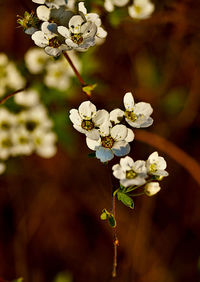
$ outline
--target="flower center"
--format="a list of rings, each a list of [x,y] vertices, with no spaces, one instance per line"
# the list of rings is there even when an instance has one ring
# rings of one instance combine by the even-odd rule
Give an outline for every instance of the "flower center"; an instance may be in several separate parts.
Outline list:
[[[26,129],[29,131],[33,131],[37,126],[39,124],[35,121],[27,121],[26,124]]]
[[[130,171],[126,171],[126,178],[128,179],[132,179],[136,177],[138,175],[132,170],[128,170]]]
[[[135,115],[133,111],[125,111],[125,116],[126,118],[131,120],[133,122],[137,120],[137,116]]]
[[[106,136],[101,138],[101,143],[103,147],[108,148],[112,148],[115,141],[114,140],[111,136]]]
[[[140,6],[136,5],[134,5],[135,10],[137,14],[140,14],[142,10],[142,8]]]
[[[79,45],[83,42],[83,38],[81,33],[76,34],[72,33],[71,34],[71,40],[75,43]]]
[[[1,121],[3,122],[0,124],[1,129],[10,129],[10,127],[11,127],[9,122],[5,121]]]
[[[20,137],[19,138],[19,143],[22,144],[27,144],[28,143],[28,139],[26,137],[22,136]]]
[[[150,172],[156,172],[157,168],[156,164],[154,163],[152,163],[149,167]]]
[[[93,129],[94,127],[94,123],[90,120],[83,120],[81,124],[81,127],[86,130],[89,131]]]
[[[2,147],[4,148],[8,148],[12,146],[12,143],[10,139],[6,138],[7,139],[3,139],[1,142]]]
[[[55,48],[56,48],[60,47],[62,43],[61,42],[57,36],[53,37],[53,38],[49,40],[49,46]]]

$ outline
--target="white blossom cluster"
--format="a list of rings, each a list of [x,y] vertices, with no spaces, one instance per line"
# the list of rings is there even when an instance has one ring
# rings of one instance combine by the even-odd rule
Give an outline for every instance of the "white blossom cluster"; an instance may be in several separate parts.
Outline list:
[[[8,91],[13,90],[17,90],[24,87],[25,85],[25,79],[22,77],[15,64],[9,60],[6,54],[2,53],[0,53],[0,96],[3,96]]]
[[[0,109],[0,173],[3,173],[5,169],[5,165],[4,162],[10,157],[15,157],[21,155],[30,155],[35,152],[38,155],[45,158],[49,158],[55,155],[56,151],[56,140],[57,138],[55,134],[52,130],[53,125],[51,120],[49,119],[47,111],[45,107],[40,103],[39,98],[38,92],[32,89],[30,89],[23,92],[17,94],[14,98],[16,103],[23,106],[23,110],[17,114],[11,112],[5,107],[1,106]]]
[[[50,88],[54,88],[58,89],[62,91],[67,89],[70,85],[70,79],[74,76],[74,72],[64,58],[65,57],[61,57],[56,60],[49,56],[41,49],[37,47],[33,47],[29,49],[25,55],[25,63],[30,73],[35,74],[41,74],[45,75],[43,80],[45,85]],[[75,63],[76,67],[79,72],[81,71],[81,63],[74,51],[71,51],[69,55],[69,56],[74,63]]]
[[[86,51],[89,47],[94,46],[99,38],[104,38],[107,36],[107,32],[101,27],[101,20],[98,14],[94,13],[88,13],[83,1],[78,3],[78,10],[73,9],[74,5],[74,1],[56,0],[32,0],[39,5],[36,10],[36,15],[25,13],[25,17],[17,21],[24,27],[26,33],[31,35],[32,38],[36,45],[44,49],[47,54],[55,57],[59,56],[62,52],[71,50],[82,51]]]
[[[125,125],[125,121],[130,126],[135,128],[146,127],[150,126],[153,122],[153,119],[149,116],[152,114],[153,110],[149,103],[141,102],[135,104],[132,94],[129,92],[124,95],[124,104],[125,110],[115,109],[109,113],[105,109],[97,111],[96,106],[89,101],[86,101],[81,104],[78,109],[72,109],[70,112],[70,119],[72,122],[75,129],[82,133],[86,134],[86,142],[89,148],[96,152],[96,157],[102,162],[106,162],[111,160],[115,155],[119,157],[127,155],[130,151],[130,147],[129,143],[133,141],[134,137],[133,131]]]
[[[155,7],[153,3],[149,0],[134,0],[131,5],[128,6],[128,10],[129,16],[135,19],[145,19],[149,18],[154,11]],[[119,7],[126,6],[129,2],[129,0],[105,0],[104,5],[105,9],[109,12],[111,12],[114,10],[115,6]]]
[[[168,176],[166,169],[166,162],[163,157],[160,157],[157,152],[153,152],[146,161],[142,160],[138,160],[134,162],[132,158],[128,156],[120,159],[120,163],[113,166],[113,174],[116,178],[120,180],[120,184],[124,187],[137,186],[141,186],[147,183],[144,188],[145,195],[151,196],[155,194],[160,191],[160,186],[158,182],[152,182],[151,179],[158,180],[162,180],[162,178]],[[150,178],[150,183],[149,181]]]

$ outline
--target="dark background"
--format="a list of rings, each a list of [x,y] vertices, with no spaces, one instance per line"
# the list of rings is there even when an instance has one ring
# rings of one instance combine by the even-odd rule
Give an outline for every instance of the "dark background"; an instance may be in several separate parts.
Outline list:
[[[86,145],[84,136],[73,130],[71,123],[67,122],[63,130],[68,132],[70,140],[66,147],[58,144],[58,154],[47,161],[35,155],[9,160],[7,172],[0,177],[0,277],[6,280],[23,277],[25,282],[33,282],[54,281],[54,277],[60,272],[67,270],[73,275],[73,281],[102,282],[112,281],[129,282],[200,282],[198,263],[200,255],[200,167],[197,162],[200,158],[199,139],[200,119],[199,113],[200,95],[200,1],[169,1],[156,1],[156,11],[149,20],[133,22],[126,14],[119,23],[114,25],[112,16],[103,11],[102,20],[108,35],[106,42],[99,47],[94,47],[93,59],[98,61],[99,67],[85,79],[100,82],[92,101],[100,107],[110,110],[116,107],[123,107],[122,100],[125,92],[132,91],[136,100],[150,102],[154,110],[153,116],[154,122],[153,126],[144,130],[135,130],[136,138],[133,142],[130,156],[135,160],[148,158],[149,154],[156,150],[167,160],[169,176],[161,182],[162,189],[157,195],[151,198],[144,196],[136,199],[134,211],[117,202],[118,239],[120,243],[118,257],[118,278],[111,280],[113,250],[112,241],[112,231],[108,224],[100,220],[100,215],[103,208],[111,209],[111,191],[108,169],[96,159],[88,159],[89,150]],[[36,7],[31,1],[6,0],[0,2],[0,51],[4,52],[19,63],[28,49],[34,43],[20,28],[16,28],[16,15]],[[79,105],[85,98],[81,91],[62,104],[62,110],[68,110]],[[117,163],[117,157],[112,163]]]

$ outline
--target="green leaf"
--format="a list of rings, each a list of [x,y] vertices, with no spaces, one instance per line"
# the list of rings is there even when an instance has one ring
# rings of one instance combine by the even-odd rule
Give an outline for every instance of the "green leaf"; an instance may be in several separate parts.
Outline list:
[[[131,197],[130,197],[126,194],[119,191],[117,194],[118,200],[119,200],[125,205],[128,207],[130,207],[132,210],[134,207],[134,203]]]
[[[82,88],[83,92],[84,92],[89,96],[91,96],[92,91],[96,88],[97,84],[93,84],[91,85],[87,85],[83,87]]]
[[[104,211],[103,211],[100,217],[102,221],[103,220],[106,220],[107,218],[107,213]]]
[[[112,228],[116,227],[116,221],[113,215],[111,213],[108,217],[108,222]]]
[[[18,279],[11,281],[14,282],[22,282],[23,280],[23,278],[18,278]]]

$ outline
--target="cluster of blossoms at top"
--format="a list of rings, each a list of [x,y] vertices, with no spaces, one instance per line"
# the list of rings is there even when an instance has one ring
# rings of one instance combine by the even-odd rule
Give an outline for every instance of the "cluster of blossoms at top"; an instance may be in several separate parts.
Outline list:
[[[39,74],[43,75],[43,81],[46,86],[50,88],[55,88],[61,90],[59,91],[64,91],[69,88],[71,83],[71,79],[74,75],[74,73],[69,65],[66,61],[62,55],[56,60],[49,56],[40,48],[36,47],[31,47],[25,55],[25,63],[28,70],[31,74]],[[78,71],[81,72],[81,63],[74,51],[71,51],[69,55],[71,59],[75,64]]]
[[[36,10],[36,15],[25,13],[23,18],[17,21],[24,27],[25,33],[30,34],[36,45],[44,49],[47,54],[55,57],[59,56],[62,52],[70,50],[85,51],[90,47],[95,45],[97,39],[106,37],[107,33],[101,26],[101,20],[97,13],[89,13],[88,14],[83,2],[78,2],[78,10],[73,9],[74,1],[56,0],[51,0],[47,1],[41,0],[33,0],[33,2],[43,5],[38,6]]]
[[[131,5],[128,6],[128,10],[129,16],[135,19],[145,19],[151,16],[151,15],[154,11],[155,8],[153,3],[149,0],[134,0]],[[104,5],[105,9],[110,12],[112,12],[113,11],[115,6],[119,7],[126,6],[129,2],[129,0],[105,0]]]
[[[152,114],[153,110],[150,104],[145,102],[135,103],[132,94],[129,92],[124,95],[124,104],[125,110],[115,109],[109,113],[105,109],[97,111],[96,106],[89,101],[84,102],[80,105],[78,109],[72,109],[70,112],[70,119],[73,123],[74,128],[80,132],[86,134],[86,143],[90,149],[96,151],[96,156],[101,162],[105,162],[109,161],[113,159],[114,155],[121,157],[127,155],[130,151],[130,147],[129,143],[133,141],[134,137],[134,134],[132,130],[126,126],[126,121],[129,126],[136,128],[148,127],[153,123],[153,119],[149,116]]]
[[[12,61],[10,61],[6,55],[7,54],[1,53],[0,54],[0,96],[3,96],[8,91],[13,90],[17,90],[24,87],[26,82],[25,81],[25,80],[21,75],[16,66]]]
[[[38,92],[32,89],[30,89],[23,92],[17,94],[14,98],[15,102],[23,108],[19,113],[14,113],[10,111],[5,107],[1,106],[0,111],[0,173],[3,173],[5,169],[5,162],[9,157],[13,157],[21,155],[30,155],[34,152],[38,155],[45,158],[49,158],[55,155],[56,151],[56,142],[57,138],[55,134],[52,130],[53,125],[51,120],[49,119],[47,111],[45,107],[40,103],[39,98]]]

